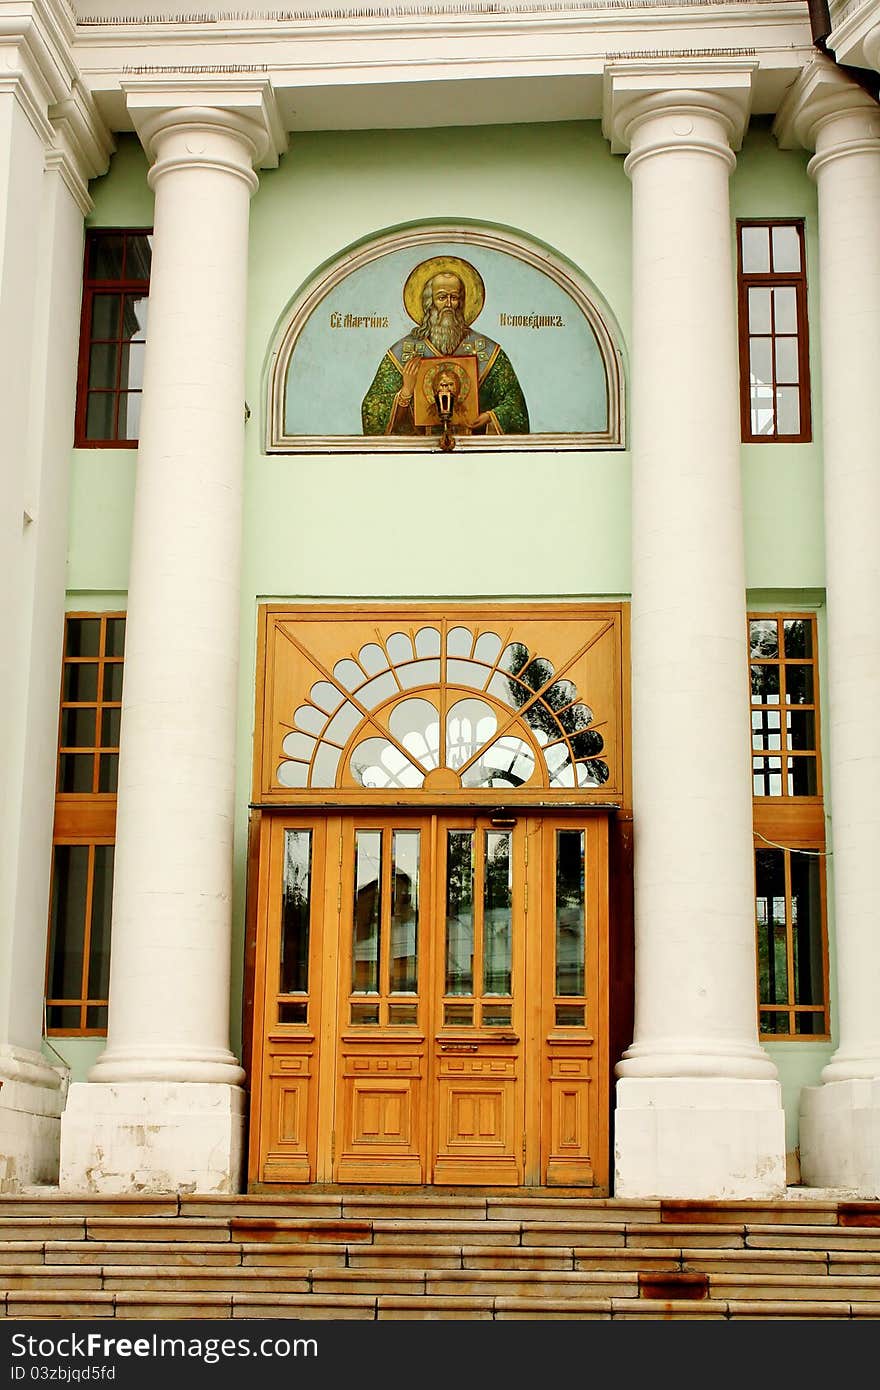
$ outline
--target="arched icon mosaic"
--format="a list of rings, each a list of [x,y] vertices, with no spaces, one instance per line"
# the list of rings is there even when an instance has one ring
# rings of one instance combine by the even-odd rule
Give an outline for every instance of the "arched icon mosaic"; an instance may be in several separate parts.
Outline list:
[[[282,327],[271,373],[269,450],[364,448],[396,449],[437,448],[438,438],[451,432],[458,448],[616,447],[622,444],[623,413],[621,355],[614,329],[595,292],[548,253],[496,232],[446,227],[419,230],[380,239],[343,258],[296,302]]]

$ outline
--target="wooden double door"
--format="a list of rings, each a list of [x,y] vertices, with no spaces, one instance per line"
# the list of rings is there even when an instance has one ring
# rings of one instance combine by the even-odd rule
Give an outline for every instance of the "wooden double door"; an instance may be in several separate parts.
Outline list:
[[[514,1186],[576,1185],[608,1191],[608,827],[606,814],[345,813],[264,816],[261,824],[255,973],[249,1178],[251,1185],[318,1183]]]

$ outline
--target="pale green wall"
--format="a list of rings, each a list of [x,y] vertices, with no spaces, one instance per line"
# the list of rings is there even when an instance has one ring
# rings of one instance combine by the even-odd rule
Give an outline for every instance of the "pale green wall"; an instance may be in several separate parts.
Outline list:
[[[251,214],[247,371],[246,482],[242,599],[232,1011],[232,1039],[239,1037],[247,814],[252,756],[256,610],[263,599],[486,597],[531,598],[625,596],[629,591],[630,470],[628,452],[510,454],[266,455],[262,452],[269,352],[289,307],[320,269],[360,242],[414,223],[463,221],[494,225],[546,246],[589,277],[617,320],[626,352],[631,323],[630,254],[631,191],[621,156],[612,156],[596,122],[552,125],[296,135],[277,170],[262,171]],[[747,575],[753,604],[821,602],[822,552],[821,451],[818,443],[798,446],[754,445],[742,449]],[[73,456],[69,587],[82,593],[126,590],[136,452],[80,449]],[[816,199],[803,151],[779,152],[766,120],[748,134],[730,185],[734,217],[803,216],[807,219],[815,432],[820,428],[816,299]],[[108,176],[93,183],[91,225],[149,226],[153,217],[144,156],[134,137],[121,137]],[[792,1146],[799,1087],[816,1079],[830,1046],[775,1044],[770,1049],[780,1069]],[[84,1065],[95,1047],[90,1040],[77,1045]]]

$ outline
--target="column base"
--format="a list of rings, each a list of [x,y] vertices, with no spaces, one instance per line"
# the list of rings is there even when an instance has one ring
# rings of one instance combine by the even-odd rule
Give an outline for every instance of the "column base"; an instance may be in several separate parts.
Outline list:
[[[66,1077],[48,1064],[41,1053],[6,1045],[0,1047],[0,1193],[14,1193],[30,1185],[56,1185],[58,1178],[60,1130],[60,1118],[64,1102]]]
[[[804,1183],[814,1186],[850,1189],[861,1198],[874,1199],[880,1197],[880,1076],[876,1078],[826,1082],[819,1086],[803,1088],[801,1092],[799,1136],[801,1173]]]
[[[220,1084],[151,1081],[138,1083],[72,1083],[61,1125],[61,1152],[59,1182],[61,1192],[117,1193],[206,1193],[231,1194],[241,1191],[244,1145],[245,1093],[240,1087]]]
[[[766,1080],[682,1078],[622,1078],[616,1083],[614,1195],[618,1197],[725,1200],[778,1198],[786,1189],[785,1119],[779,1082]]]

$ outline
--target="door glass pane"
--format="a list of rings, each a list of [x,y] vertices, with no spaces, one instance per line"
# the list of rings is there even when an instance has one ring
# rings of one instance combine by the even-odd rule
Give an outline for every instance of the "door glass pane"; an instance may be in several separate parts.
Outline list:
[[[820,1005],[824,1003],[824,976],[822,951],[820,865],[818,858],[793,851],[790,856],[792,933],[793,939],[794,999],[796,1004]]]
[[[449,995],[467,995],[473,993],[474,922],[473,911],[473,831],[448,831],[447,836],[446,959],[446,973],[445,992]]]
[[[561,996],[584,996],[585,949],[584,921],[585,917],[584,831],[561,830],[556,832],[556,969],[555,992]]]
[[[787,947],[786,932],[786,896],[784,854],[782,850],[771,849],[756,851],[756,911],[759,965],[760,1004],[783,1004],[788,1002]],[[774,1031],[766,1016],[762,1015],[762,1030]]]
[[[57,845],[54,852],[49,959],[51,964],[49,996],[58,999],[81,999],[83,984],[83,962],[85,943],[85,917],[89,870],[89,846]],[[56,1026],[79,1026],[79,1010],[73,1022],[67,1021]]]
[[[413,993],[417,991],[420,832],[416,831],[394,831],[392,837],[392,886],[390,992],[395,993]],[[413,1021],[397,1017],[397,1022]]]
[[[304,993],[308,991],[309,939],[310,915],[311,830],[286,830],[282,898],[279,993]]]
[[[486,832],[484,878],[483,948],[484,974],[484,990],[485,994],[506,995],[511,994],[512,876],[511,849],[511,831],[497,832]]]
[[[110,937],[114,849],[114,845],[95,845],[94,858],[91,915],[91,929],[89,947],[88,998],[93,999],[107,999],[109,988]],[[86,1026],[104,1026],[90,1024]]]
[[[382,831],[356,831],[355,836],[355,898],[353,920],[352,965],[352,991],[359,993],[379,993],[379,974],[381,915],[381,861]]]

